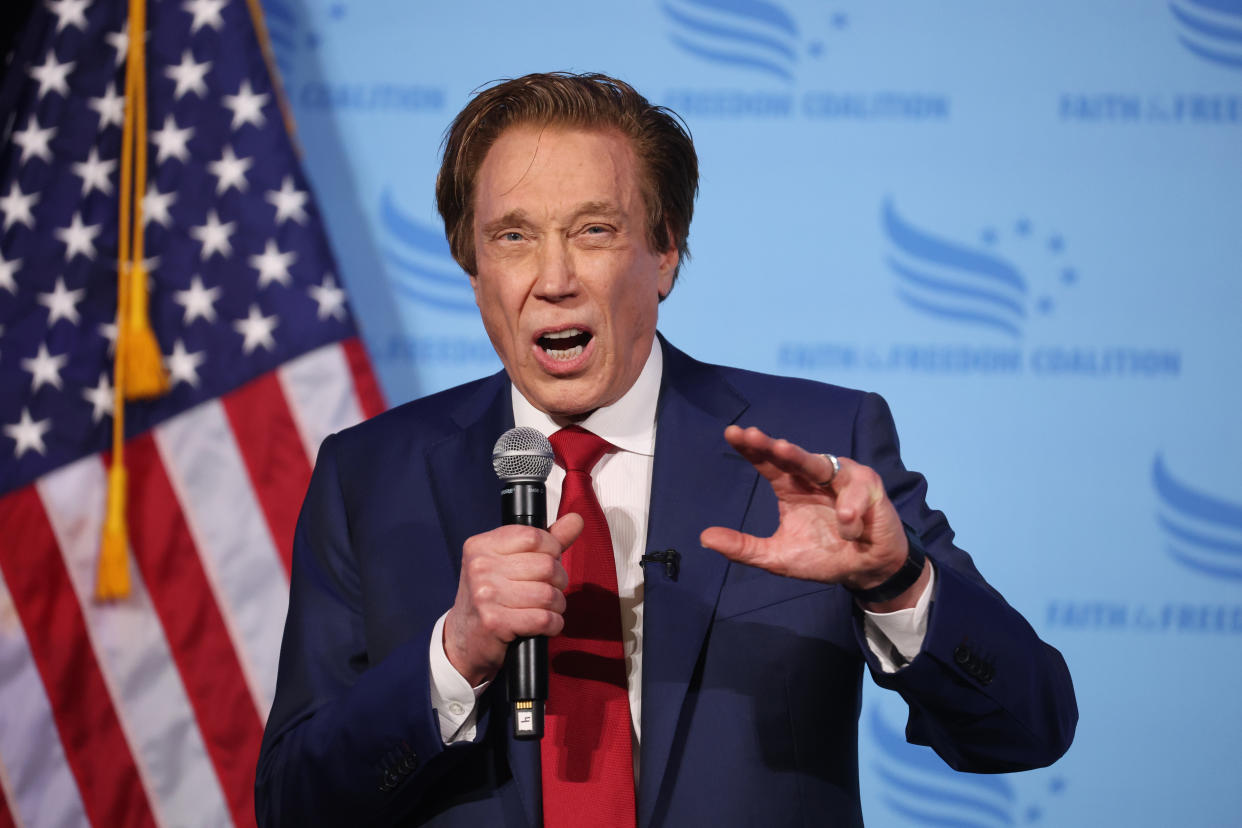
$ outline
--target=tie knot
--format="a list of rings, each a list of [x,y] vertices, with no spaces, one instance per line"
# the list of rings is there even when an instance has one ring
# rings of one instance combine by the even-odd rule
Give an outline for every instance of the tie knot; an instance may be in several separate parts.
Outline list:
[[[597,435],[578,426],[570,426],[553,433],[549,438],[554,451],[556,462],[568,471],[577,471],[589,473],[604,455],[614,449],[612,445]]]

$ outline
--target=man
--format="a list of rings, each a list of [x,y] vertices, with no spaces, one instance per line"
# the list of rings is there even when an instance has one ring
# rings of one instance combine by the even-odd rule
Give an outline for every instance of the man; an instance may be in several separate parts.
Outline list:
[[[698,363],[656,336],[657,305],[671,291],[686,245],[698,177],[693,144],[676,119],[618,80],[551,73],[504,82],[477,95],[451,126],[436,192],[452,251],[468,275],[504,373],[405,405],[324,442],[299,523],[277,698],[267,727],[256,785],[261,824],[860,825],[856,741],[863,666],[911,705],[907,734],[962,771],[997,772],[1049,765],[1068,748],[1078,716],[1064,661],[982,580],[941,514],[925,506],[923,478],[903,469],[888,408],[877,395]],[[560,465],[548,480],[550,514],[563,499],[572,506],[547,529],[496,525],[497,481],[489,465],[493,441],[516,422],[552,436]],[[547,736],[540,743],[514,740],[501,672],[510,641],[549,635],[552,660]],[[597,451],[577,469],[573,446],[589,444]]]

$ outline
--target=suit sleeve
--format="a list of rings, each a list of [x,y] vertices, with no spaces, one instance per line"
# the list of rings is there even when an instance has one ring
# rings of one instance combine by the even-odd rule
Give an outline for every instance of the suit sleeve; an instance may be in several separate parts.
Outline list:
[[[1003,772],[1048,766],[1070,747],[1078,716],[1070,673],[1060,653],[1039,638],[1028,622],[985,582],[968,555],[953,544],[954,534],[943,514],[927,507],[925,478],[906,469],[900,459],[897,436],[887,404],[876,394],[868,394],[860,405],[854,429],[853,458],[877,470],[903,520],[918,533],[937,569],[936,587],[922,651],[904,669],[886,674],[863,638],[861,622],[856,625],[860,644],[876,684],[899,692],[911,708],[905,735],[911,743],[929,745],[955,770],[977,772]]]

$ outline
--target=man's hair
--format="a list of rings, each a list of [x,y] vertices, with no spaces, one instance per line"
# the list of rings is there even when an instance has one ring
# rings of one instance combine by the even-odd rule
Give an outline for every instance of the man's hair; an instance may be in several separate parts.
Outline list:
[[[473,234],[475,188],[478,172],[490,148],[505,130],[514,126],[546,126],[620,131],[630,142],[640,168],[640,190],[647,213],[647,241],[651,251],[662,252],[676,246],[682,262],[689,258],[688,237],[698,185],[697,157],[689,131],[679,117],[666,107],[655,106],[628,84],[603,74],[537,73],[499,82],[478,92],[451,124],[443,142],[443,156],[436,186],[437,204],[454,259],[470,274],[478,273]]]

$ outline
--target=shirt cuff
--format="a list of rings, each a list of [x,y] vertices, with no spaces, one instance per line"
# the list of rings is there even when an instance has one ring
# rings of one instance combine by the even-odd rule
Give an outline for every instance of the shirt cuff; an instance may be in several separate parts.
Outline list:
[[[915,658],[921,650],[926,633],[928,616],[935,583],[935,571],[929,558],[925,563],[931,573],[926,587],[913,608],[881,613],[864,610],[864,634],[870,648],[880,663],[882,670],[887,673],[892,673],[903,667]]]
[[[475,688],[453,667],[445,652],[443,644],[443,631],[447,613],[438,619],[433,628],[429,648],[430,700],[437,713],[442,740],[445,745],[474,740],[476,734],[477,700],[491,682],[486,682]]]

